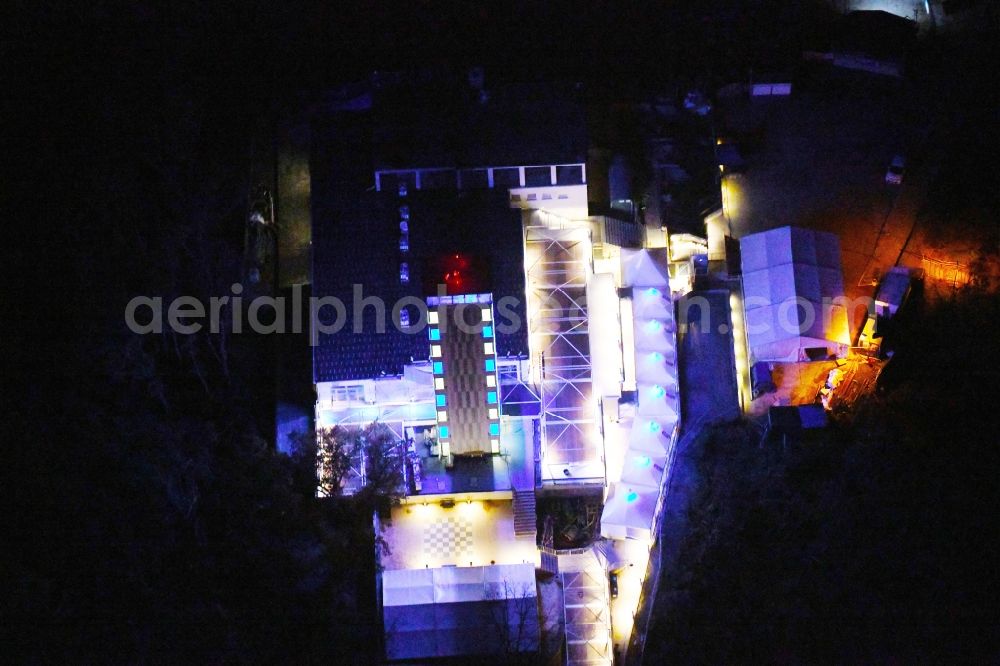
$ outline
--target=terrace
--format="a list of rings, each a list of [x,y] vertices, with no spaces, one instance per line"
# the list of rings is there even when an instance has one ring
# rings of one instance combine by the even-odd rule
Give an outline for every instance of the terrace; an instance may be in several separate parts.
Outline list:
[[[494,564],[512,564],[529,563],[537,566],[538,555],[534,539],[514,536],[514,515],[511,501],[490,499],[441,503],[433,502],[421,503],[415,502],[392,508],[389,521],[383,524],[381,535],[389,545],[389,553],[382,558],[382,565],[387,569],[420,569],[447,566],[484,566]]]

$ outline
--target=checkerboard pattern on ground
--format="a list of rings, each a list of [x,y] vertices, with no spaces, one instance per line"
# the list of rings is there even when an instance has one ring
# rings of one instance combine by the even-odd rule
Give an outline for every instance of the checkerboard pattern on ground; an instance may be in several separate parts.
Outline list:
[[[455,517],[447,517],[431,524],[425,529],[423,537],[423,546],[425,555],[432,558],[462,560],[471,550],[473,542],[472,529],[470,522],[466,519]]]

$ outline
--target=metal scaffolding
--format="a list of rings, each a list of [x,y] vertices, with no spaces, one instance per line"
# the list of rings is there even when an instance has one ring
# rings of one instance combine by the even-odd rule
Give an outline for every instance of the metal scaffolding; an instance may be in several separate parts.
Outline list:
[[[564,599],[564,624],[566,632],[566,665],[571,666],[577,664],[613,664],[613,649],[607,579],[602,569],[596,566],[583,571],[562,573]]]
[[[589,229],[585,227],[557,229],[542,227],[527,227],[525,240],[526,274],[529,338],[536,384],[540,387],[541,405],[542,464],[547,470],[545,477],[553,480],[564,479],[598,478],[602,476],[601,445],[596,402],[593,397],[586,288],[591,271],[592,249]]]

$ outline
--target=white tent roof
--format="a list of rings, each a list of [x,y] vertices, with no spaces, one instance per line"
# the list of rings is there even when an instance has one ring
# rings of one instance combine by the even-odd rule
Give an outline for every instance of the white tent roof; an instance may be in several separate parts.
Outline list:
[[[637,385],[638,415],[644,418],[654,418],[664,424],[673,425],[678,419],[678,401],[676,396],[677,390],[676,384],[672,385],[648,384],[643,383]]]
[[[667,422],[666,426],[655,419],[637,419],[633,422],[629,435],[626,456],[633,456],[643,454],[655,456],[665,455],[669,449],[671,433],[673,422]]]
[[[420,570],[396,570],[383,572],[383,605],[388,606],[434,603],[434,590],[433,571],[428,569]]]
[[[665,248],[657,249],[621,249],[621,255],[623,284],[627,286],[666,287],[669,283],[669,276],[667,268],[667,257]]]
[[[673,304],[669,299],[669,291],[667,287],[647,286],[633,288],[632,297],[633,310],[638,317],[650,319],[674,320]]]
[[[504,649],[526,652],[538,649],[539,627],[537,612],[524,612],[537,610],[534,565],[529,563],[480,567],[450,567],[416,570],[389,570],[383,572],[383,617],[386,629],[386,653],[390,660],[408,660],[495,654]],[[510,622],[519,628],[514,645],[501,645],[502,638],[494,629],[498,621]]]
[[[671,347],[672,339],[666,339],[665,344],[654,350],[635,348],[635,364],[637,373],[653,373],[649,376],[659,377],[662,370],[676,377],[676,365],[677,359],[676,350]]]
[[[677,370],[673,363],[674,353],[652,352],[636,353],[635,375],[637,381],[646,384],[658,384],[662,386],[673,386],[677,384]]]
[[[650,454],[630,455],[626,458],[621,478],[621,482],[628,485],[647,486],[657,491],[661,482],[666,460],[666,452],[658,456]]]
[[[647,539],[651,536],[652,524],[659,492],[658,488],[621,482],[612,486],[611,493],[602,513],[601,534],[608,538],[624,538]]]
[[[669,288],[665,250],[622,250],[623,284],[632,288],[631,306],[634,346],[635,362],[636,392],[636,417],[632,420],[622,467],[621,482],[613,484],[602,514],[602,535],[606,537],[649,539],[664,473],[679,415],[674,312]]]
[[[665,352],[674,350],[674,334],[675,328],[673,322],[668,320],[634,318],[633,322],[635,346],[637,352],[647,352],[658,351]]]
[[[842,303],[834,304],[834,299],[843,299],[844,291],[838,238],[833,234],[792,227],[785,227],[744,237],[741,242],[745,320],[752,361],[790,361],[805,360],[804,350],[810,348],[826,348],[838,354],[846,352],[849,336],[846,312]]]
[[[417,605],[431,603],[450,603],[491,599],[498,587],[506,586],[520,593],[522,588],[534,596],[535,585],[534,568],[532,564],[508,564],[485,567],[446,567],[427,569],[388,570],[383,572],[383,606]]]
[[[795,227],[787,226],[747,236],[741,240],[741,261],[744,272],[759,270],[786,263],[797,262],[837,269],[841,269],[839,241],[835,234],[821,232]]]

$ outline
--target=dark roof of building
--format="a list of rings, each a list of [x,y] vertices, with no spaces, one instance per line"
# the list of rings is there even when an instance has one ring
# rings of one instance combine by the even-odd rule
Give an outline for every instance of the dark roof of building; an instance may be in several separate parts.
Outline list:
[[[917,27],[914,21],[880,10],[850,12],[840,20],[835,41],[835,49],[842,52],[862,53],[876,57],[901,59],[912,44],[917,34]]]
[[[406,296],[422,299],[437,292],[425,293],[425,284],[438,284],[444,276],[435,275],[441,256],[459,252],[478,259],[487,269],[486,283],[496,302],[506,296],[517,299],[512,309],[522,324],[525,320],[523,268],[520,211],[510,209],[505,192],[492,190],[468,192],[440,190],[409,192],[404,199],[395,192],[356,192],[354,197],[338,197],[336,202],[314,202],[313,265],[314,293],[317,297],[334,296],[345,302],[345,325],[338,334],[320,334],[314,353],[314,381],[335,381],[398,374],[411,358],[426,359],[429,351],[426,332],[400,332],[389,319],[394,303]],[[509,334],[496,330],[497,353],[502,356],[527,352],[527,328],[522,325]],[[378,329],[373,306],[366,307],[359,322],[355,317],[355,284],[363,296],[377,296],[384,301],[386,325],[383,331]],[[400,205],[409,206],[408,235],[409,251],[400,251]],[[401,283],[400,265],[406,262],[410,281]],[[334,313],[327,307],[321,320],[329,324]]]
[[[583,162],[587,156],[587,132],[583,107],[565,91],[542,85],[507,85],[491,89],[487,82],[487,98],[481,101],[472,88],[460,83],[452,86],[384,94],[379,100],[373,113],[373,159],[378,168],[443,167],[469,167]]]
[[[496,344],[499,356],[526,353],[522,233],[519,211],[509,209],[506,189],[457,192],[453,189],[409,191],[404,201],[392,187],[373,192],[375,168],[506,166],[584,162],[586,158],[587,137],[582,107],[565,92],[542,86],[498,86],[482,104],[468,85],[451,83],[441,90],[411,87],[410,94],[381,93],[371,109],[323,116],[314,122],[311,162],[312,252],[314,296],[338,296],[347,306],[345,326],[335,335],[320,335],[313,354],[315,382],[360,379],[401,372],[404,362],[428,357],[426,334],[401,333],[389,322],[379,334],[369,307],[362,322],[355,322],[351,305],[352,285],[361,284],[364,295],[384,298],[387,314],[399,297],[427,297],[421,287],[434,279],[443,253],[464,252],[486,264],[495,304],[503,296],[514,296],[519,302],[512,309],[522,324],[513,334],[497,331]],[[400,251],[400,204],[410,206],[409,252]],[[410,282],[400,283],[400,263],[407,262]],[[333,310],[325,307],[322,320],[332,321]]]
[[[828,423],[828,416],[822,405],[816,404],[789,406],[772,406],[769,410],[769,431],[772,436],[780,436],[785,435],[793,437],[801,435],[806,431],[825,428]]]

